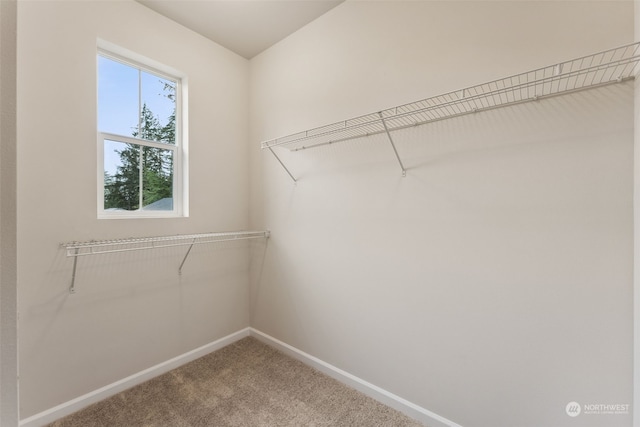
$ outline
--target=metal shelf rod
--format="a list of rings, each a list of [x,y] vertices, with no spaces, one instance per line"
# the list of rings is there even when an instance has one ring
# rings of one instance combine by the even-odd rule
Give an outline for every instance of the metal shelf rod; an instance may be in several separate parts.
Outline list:
[[[291,178],[294,182],[295,183],[297,182],[296,178],[293,175],[285,165],[282,161],[276,154],[270,146],[269,149],[270,151]]]
[[[182,273],[182,269],[195,243],[195,239],[194,238],[188,249],[178,269],[178,274],[181,275]]]
[[[231,232],[211,233],[184,235],[165,236],[136,238],[129,238],[109,240],[90,241],[62,243],[60,246],[67,251],[67,257],[80,256],[134,250],[152,249],[166,247],[190,245],[193,239],[211,239],[201,242],[196,240],[196,244],[201,243],[210,243],[233,240],[269,237],[269,231],[242,231],[238,232]],[[104,252],[101,250],[90,252],[84,252],[75,253],[73,249],[86,250],[92,250],[92,248],[123,246],[135,244],[143,244],[146,243],[151,244],[147,246],[132,248],[119,248]],[[178,242],[160,245],[154,244],[157,242]]]
[[[295,178],[274,152],[273,147],[288,147],[292,152],[383,133],[388,135],[404,174],[404,169],[390,133],[398,130],[477,112],[489,110],[600,87],[611,84],[633,80],[638,72],[640,41],[549,66],[544,67],[425,99],[323,126],[262,142],[261,147],[271,151],[295,182]]]
[[[182,273],[182,269],[194,245],[207,244],[270,237],[270,231],[265,231],[247,231],[212,233],[137,238],[63,243],[59,246],[65,249],[67,257],[74,257],[69,293],[75,293],[75,283],[78,257],[85,256],[126,252],[182,246],[189,246],[177,272]]]
[[[555,93],[547,95],[542,95],[511,102],[510,101],[509,106],[513,106],[522,104],[561,96],[584,91],[628,81],[635,79],[632,77],[628,77],[618,81],[606,82],[601,84],[564,91],[560,93]],[[437,117],[424,122],[412,123],[400,126],[395,126],[390,132],[419,126],[423,124],[436,122],[472,114],[480,112],[489,111],[505,107],[507,105],[501,104],[465,111],[457,114],[441,117]],[[306,146],[291,149],[292,152],[305,150],[346,141],[359,137],[348,136],[346,137]],[[361,136],[365,137],[377,135],[386,133],[384,129],[372,132]]]
[[[77,266],[77,262],[78,258],[74,257],[72,273],[70,286],[69,289],[69,293],[73,294],[74,292],[75,294],[75,281]],[[77,255],[78,250],[77,248],[73,250]]]
[[[88,247],[91,252],[77,253],[72,252],[66,256],[69,257],[80,257],[94,255],[144,250],[165,248],[181,246],[186,246],[204,244],[242,240],[267,237],[263,235],[258,235],[254,236],[249,236],[237,238],[231,238],[192,242],[186,242],[158,245],[151,242],[151,245],[128,248],[121,248],[106,250],[93,250],[94,247],[107,246],[113,246],[111,245],[99,245]],[[138,244],[141,242],[131,242],[128,244]],[[74,250],[77,248],[71,247],[69,248]],[[122,245],[125,243],[118,243]]]
[[[563,80],[573,77],[579,77],[595,70],[591,69],[586,71],[577,71],[561,76],[552,76],[533,81],[491,91],[433,104],[423,108],[415,109],[396,114],[390,115],[384,119],[396,119],[439,109],[444,109],[464,103],[470,104],[472,102],[476,103],[476,108],[467,108],[467,110],[483,110],[487,107],[477,106],[477,102],[490,97],[494,98],[493,106],[500,107],[511,105],[517,103],[535,100],[550,96],[568,94],[578,90],[584,90],[622,82],[634,78],[634,76],[626,76],[603,82],[595,83],[591,82],[588,86],[562,90],[557,89],[551,93],[524,97],[516,101],[502,101],[501,96],[497,102],[494,97],[516,91],[546,84],[551,84],[559,80]],[[380,123],[380,118],[376,116],[369,120],[350,125],[346,123],[370,116],[366,115],[339,122],[343,127],[334,127],[323,132],[321,130],[332,125],[315,128],[319,132],[280,142],[279,140],[292,137],[296,134],[271,140],[263,143],[263,148],[271,148],[283,145],[288,145],[303,141],[350,130],[354,130]],[[400,108],[408,108],[414,104],[421,102],[432,102],[433,98],[423,100],[386,110],[381,113]],[[462,90],[466,93],[473,89],[500,81],[499,80],[468,88]],[[459,90],[442,95],[436,98],[456,95]],[[461,114],[454,112],[443,118],[455,117]],[[367,134],[358,134],[350,139],[365,136]],[[640,56],[632,62],[637,64]],[[600,67],[594,71],[600,71],[604,69]],[[627,66],[632,61],[626,61]],[[422,124],[422,121],[415,124]]]
[[[379,115],[385,131],[393,149],[394,153],[401,168],[403,177],[406,177],[406,170],[399,155],[396,147],[390,132],[388,128],[385,120],[383,116],[382,112],[380,112]]]

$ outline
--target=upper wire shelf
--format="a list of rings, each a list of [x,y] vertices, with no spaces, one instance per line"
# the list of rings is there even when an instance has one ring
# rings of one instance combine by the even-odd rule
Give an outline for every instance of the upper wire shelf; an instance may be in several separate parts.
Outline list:
[[[281,146],[295,151],[372,135],[387,133],[393,146],[390,132],[428,123],[473,113],[569,93],[633,79],[637,71],[637,66],[640,59],[640,42],[622,46],[564,62],[462,89],[376,112],[262,142],[261,149],[268,149]],[[404,173],[404,167],[399,157],[398,158]]]
[[[74,257],[71,281],[69,292],[75,294],[75,283],[78,257],[84,256],[153,249],[181,246],[189,246],[178,269],[178,273],[182,274],[182,269],[194,245],[271,237],[269,230],[265,231],[247,231],[225,232],[180,235],[149,237],[106,240],[97,240],[63,243],[59,245],[66,250],[66,257]]]

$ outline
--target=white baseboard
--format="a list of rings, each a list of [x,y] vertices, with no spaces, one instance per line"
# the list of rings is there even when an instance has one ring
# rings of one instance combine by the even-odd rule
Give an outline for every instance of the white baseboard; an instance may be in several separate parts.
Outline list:
[[[431,427],[463,427],[458,424],[404,399],[321,360],[253,328],[246,328],[135,374],[25,419],[20,421],[19,427],[40,427],[78,411],[86,407],[183,365],[224,347],[247,336],[252,336],[261,341],[306,364],[402,413]]]
[[[250,328],[246,328],[237,332],[149,368],[96,390],[47,410],[20,421],[19,427],[39,427],[76,412],[92,404],[135,386],[199,358],[250,335]]]
[[[353,388],[378,401],[403,413],[408,416],[421,422],[430,427],[463,427],[458,424],[430,411],[404,399],[379,387],[306,353],[281,341],[253,328],[249,328],[251,336],[314,368],[323,373]]]

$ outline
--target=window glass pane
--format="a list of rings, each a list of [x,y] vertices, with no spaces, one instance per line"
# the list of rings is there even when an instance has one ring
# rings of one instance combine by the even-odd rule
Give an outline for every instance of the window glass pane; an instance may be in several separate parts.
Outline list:
[[[143,191],[142,193],[144,210],[158,210],[169,211],[173,210],[173,151],[164,149],[142,146],[144,166],[143,171]]]
[[[153,211],[162,211],[162,216],[176,212],[175,204],[180,202],[181,190],[174,194],[175,177],[180,177],[180,165],[175,163],[179,140],[176,136],[177,91],[179,80],[171,77],[162,77],[154,72],[145,71],[143,66],[112,59],[106,54],[98,53],[98,126],[99,138],[104,138],[106,134],[116,134],[108,139],[103,139],[104,175],[103,188],[103,212],[114,211],[131,212],[137,210],[141,217],[154,216]]]
[[[142,109],[141,115],[142,121],[142,129],[140,137],[144,139],[175,144],[175,121],[176,105],[175,101],[176,83],[172,81],[160,77],[143,71],[141,74],[141,87]]]
[[[134,144],[130,144],[108,140],[104,140],[104,210],[125,210],[130,211],[139,209],[140,189],[140,147]]]
[[[139,81],[139,71],[134,68],[98,55],[98,131],[127,136],[131,136],[137,131],[139,111],[138,85]]]

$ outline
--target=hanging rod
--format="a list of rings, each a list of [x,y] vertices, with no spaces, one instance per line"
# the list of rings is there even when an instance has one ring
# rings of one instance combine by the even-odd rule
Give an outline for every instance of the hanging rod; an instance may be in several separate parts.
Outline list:
[[[575,92],[634,79],[640,59],[640,42],[626,45],[556,64],[406,104],[262,142],[261,149],[268,149],[275,155],[273,147],[285,147],[292,151],[296,151],[384,133],[388,135],[404,173],[404,168],[390,136],[393,131],[469,114]]]
[[[59,245],[66,250],[66,256],[74,258],[71,281],[69,292],[75,294],[75,281],[77,262],[78,257],[103,254],[183,246],[189,246],[177,272],[180,274],[193,246],[203,244],[270,237],[270,231],[248,231],[226,232],[180,235],[102,240],[63,243]]]

